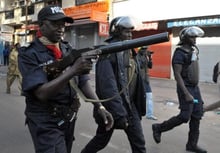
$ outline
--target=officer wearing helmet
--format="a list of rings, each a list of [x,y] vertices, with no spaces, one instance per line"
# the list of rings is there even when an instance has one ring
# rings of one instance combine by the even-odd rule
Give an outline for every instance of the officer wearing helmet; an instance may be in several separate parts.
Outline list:
[[[156,143],[160,143],[161,139],[161,133],[170,130],[177,126],[181,125],[183,123],[188,123],[189,121],[189,125],[188,140],[186,146],[186,150],[197,153],[207,153],[206,149],[203,149],[197,145],[199,138],[199,132],[200,121],[203,115],[203,101],[198,84],[199,80],[199,75],[198,56],[199,50],[196,44],[196,38],[204,36],[204,32],[201,28],[194,26],[190,27],[187,27],[180,31],[179,35],[180,41],[177,48],[175,50],[172,60],[172,65],[177,86],[177,94],[178,96],[180,113],[177,115],[159,124],[153,124],[152,126],[153,132],[153,136]]]
[[[104,103],[103,104],[107,110],[111,113],[114,119],[114,126],[108,131],[105,130],[103,126],[99,125],[97,129],[96,134],[88,144],[84,148],[81,153],[96,153],[106,147],[110,140],[113,133],[116,129],[124,130],[127,135],[129,141],[131,146],[132,153],[146,153],[145,142],[144,136],[141,123],[141,117],[145,115],[146,111],[146,99],[144,86],[142,77],[140,73],[139,64],[137,61],[136,52],[133,50],[125,50],[125,51],[117,53],[106,55],[102,55],[98,60],[96,66],[96,92],[100,99],[110,98],[116,95],[116,98],[110,100]],[[105,41],[109,43],[123,41],[127,40],[132,39],[132,32],[135,26],[133,21],[130,17],[126,16],[117,17],[112,20],[110,24],[109,33],[110,37]],[[99,118],[95,112],[94,116],[97,123],[101,122],[100,121],[100,116]]]
[[[188,43],[190,45],[195,45],[196,41],[195,43],[195,39],[194,41],[190,38],[202,37],[204,35],[204,31],[200,28],[196,26],[191,26],[193,27],[187,27],[181,30],[179,34],[180,43],[179,41],[178,45],[183,45],[184,43],[186,44]]]

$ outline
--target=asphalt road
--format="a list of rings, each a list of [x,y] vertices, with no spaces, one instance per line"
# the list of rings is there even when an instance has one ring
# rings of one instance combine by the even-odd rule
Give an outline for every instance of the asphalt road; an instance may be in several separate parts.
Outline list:
[[[188,130],[188,125],[186,124],[179,126],[168,132],[162,134],[162,141],[160,144],[156,144],[153,139],[151,127],[152,123],[161,122],[169,118],[174,115],[178,114],[178,104],[175,89],[175,81],[171,80],[151,78],[151,83],[155,105],[155,114],[158,118],[158,121],[153,121],[143,118],[142,122],[146,141],[147,153],[187,153],[185,150],[185,145],[187,140]],[[28,129],[24,124],[25,120],[24,113],[25,104],[24,101],[24,97],[20,96],[17,86],[17,81],[12,85],[11,94],[5,94],[6,85],[5,81],[6,77],[1,67],[0,68],[0,119],[0,153],[34,153],[33,146]],[[205,114],[201,123],[200,136],[199,145],[207,149],[209,153],[219,153],[220,127],[220,115],[218,115],[219,111],[217,110]],[[73,144],[73,148],[72,153],[80,153],[80,151],[92,137],[95,133],[96,125],[92,116],[92,104],[82,102],[76,126],[75,134],[76,140]],[[108,146],[99,153],[130,153],[131,151],[128,141],[124,132],[120,130],[116,130]],[[216,85],[208,83],[202,83],[200,85],[203,98],[206,103],[211,103],[218,99],[219,95],[218,87]]]

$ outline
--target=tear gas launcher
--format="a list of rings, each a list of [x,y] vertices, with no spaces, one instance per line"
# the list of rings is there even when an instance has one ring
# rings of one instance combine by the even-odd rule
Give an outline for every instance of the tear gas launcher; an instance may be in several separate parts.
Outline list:
[[[61,73],[64,69],[73,64],[76,60],[78,58],[81,56],[86,55],[98,55],[109,54],[119,52],[125,50],[139,47],[144,46],[165,42],[169,41],[169,36],[168,32],[164,32],[162,33],[156,34],[148,36],[137,38],[131,40],[127,40],[116,42],[111,43],[102,45],[96,46],[90,48],[74,49],[71,52],[71,53],[63,58],[53,62],[45,66],[45,70],[46,70],[48,74],[56,74],[54,75]]]

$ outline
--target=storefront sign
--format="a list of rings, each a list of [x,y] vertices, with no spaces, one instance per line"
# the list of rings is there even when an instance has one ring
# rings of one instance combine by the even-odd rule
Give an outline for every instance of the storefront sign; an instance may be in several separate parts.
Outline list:
[[[147,23],[136,24],[135,26],[135,30],[134,28],[135,31],[148,30],[158,30],[158,24],[160,23],[156,22],[149,22]]]
[[[105,22],[107,21],[107,17],[106,19],[105,16],[109,10],[109,3],[106,1],[99,1],[101,2],[90,3],[78,6],[71,7],[67,8],[64,8],[64,10],[65,14],[74,18],[75,19],[79,19],[92,18],[90,17],[95,18],[93,15],[94,15],[94,12],[101,12],[98,14],[100,19],[100,15],[105,15],[101,17],[103,18],[102,19],[104,20],[101,21]]]
[[[188,26],[197,26],[195,25],[200,26],[215,25],[219,25],[220,23],[220,18],[213,18],[209,19],[205,19],[189,20],[176,21],[168,22],[167,24],[167,28],[177,27]]]
[[[141,27],[145,30],[152,30],[150,29],[154,30],[158,30],[158,22],[152,22],[148,23],[143,23],[143,27]]]
[[[39,26],[34,24],[29,24],[28,26],[27,24],[27,28],[26,25],[22,25],[22,27],[20,28],[25,29],[25,28],[28,30],[38,30],[39,28]]]
[[[106,22],[99,22],[99,36],[108,36],[109,24]]]

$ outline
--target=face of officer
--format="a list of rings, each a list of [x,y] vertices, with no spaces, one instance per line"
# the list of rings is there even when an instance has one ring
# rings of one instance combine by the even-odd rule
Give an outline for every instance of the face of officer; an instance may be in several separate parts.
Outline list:
[[[187,45],[194,46],[196,43],[196,37],[186,37],[184,41],[182,42],[185,44],[189,44]]]
[[[46,20],[42,21],[42,22],[40,26],[40,29],[42,33],[42,35],[48,38],[51,42],[56,43],[60,41],[64,35],[65,25],[65,21],[63,20],[49,21],[51,20]]]
[[[189,40],[192,45],[195,45],[196,43],[196,37],[189,37]]]
[[[132,30],[134,29],[128,28],[122,28],[121,31],[119,38],[122,40],[131,40],[132,38]]]

